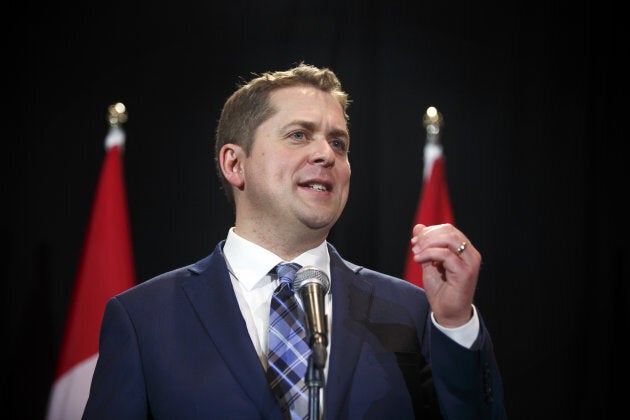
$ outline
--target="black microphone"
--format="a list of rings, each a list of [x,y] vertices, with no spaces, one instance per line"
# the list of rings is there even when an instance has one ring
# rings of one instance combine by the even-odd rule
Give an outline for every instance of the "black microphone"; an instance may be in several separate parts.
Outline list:
[[[292,283],[294,291],[300,295],[306,316],[306,323],[309,345],[313,348],[316,346],[325,352],[328,343],[327,326],[326,317],[324,307],[324,298],[330,287],[330,281],[326,273],[314,266],[305,266],[298,270]]]

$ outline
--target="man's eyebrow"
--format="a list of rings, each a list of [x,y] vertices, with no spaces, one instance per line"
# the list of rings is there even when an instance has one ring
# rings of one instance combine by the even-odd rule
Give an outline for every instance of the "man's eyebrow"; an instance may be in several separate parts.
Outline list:
[[[330,134],[334,137],[342,137],[346,139],[349,139],[349,134],[347,130],[337,129],[333,130],[332,130]]]
[[[284,126],[283,129],[286,129],[293,126],[297,126],[302,127],[310,131],[315,131],[317,125],[313,122],[305,120],[294,120]],[[328,134],[334,137],[340,137],[349,138],[349,134],[347,130],[341,129],[334,129]]]
[[[316,124],[310,121],[304,120],[293,120],[284,126],[283,128],[286,129],[293,126],[297,126],[302,127],[310,131],[315,131],[316,127]]]

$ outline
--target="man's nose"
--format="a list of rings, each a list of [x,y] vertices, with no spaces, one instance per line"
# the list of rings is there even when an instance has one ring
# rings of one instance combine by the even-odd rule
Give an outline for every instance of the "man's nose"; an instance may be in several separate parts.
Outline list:
[[[310,159],[310,162],[314,164],[318,164],[326,166],[329,166],[333,164],[335,160],[335,152],[330,144],[327,139],[323,138],[317,138],[313,143],[313,148]]]

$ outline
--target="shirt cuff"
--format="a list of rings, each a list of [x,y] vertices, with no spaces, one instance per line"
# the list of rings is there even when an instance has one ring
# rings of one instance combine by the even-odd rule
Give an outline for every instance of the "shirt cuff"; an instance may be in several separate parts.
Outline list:
[[[480,328],[478,315],[475,306],[472,304],[473,314],[470,320],[465,324],[461,326],[453,328],[447,328],[439,325],[434,316],[433,312],[431,312],[431,318],[433,325],[454,341],[464,347],[470,349],[477,338]]]

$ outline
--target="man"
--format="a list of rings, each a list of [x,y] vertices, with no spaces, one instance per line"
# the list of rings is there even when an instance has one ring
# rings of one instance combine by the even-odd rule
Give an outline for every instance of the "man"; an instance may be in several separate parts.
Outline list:
[[[403,418],[504,418],[503,389],[490,337],[473,303],[481,257],[468,238],[452,225],[414,226],[412,242],[418,269],[422,269],[425,291],[407,282],[345,261],[325,238],[342,213],[348,197],[351,171],[348,156],[350,138],[347,122],[348,97],[332,71],[301,64],[287,71],[265,73],[239,88],[225,103],[216,133],[215,160],[228,200],[235,205],[235,225],[209,256],[196,263],[156,277],[109,300],[103,321],[99,355],[84,418],[203,418],[282,419],[298,403],[278,401],[267,380],[270,321],[269,308],[278,279],[273,267],[285,261],[319,268],[330,280],[330,292],[325,297],[329,336],[325,380],[319,403],[322,417],[329,419]]]

